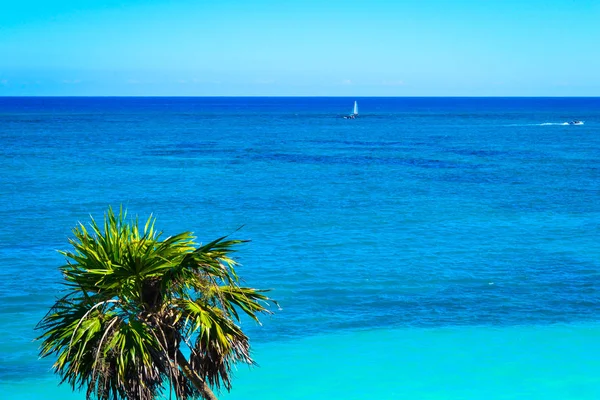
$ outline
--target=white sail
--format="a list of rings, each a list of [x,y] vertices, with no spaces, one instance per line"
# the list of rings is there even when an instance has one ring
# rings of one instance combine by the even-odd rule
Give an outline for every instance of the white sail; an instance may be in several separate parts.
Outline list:
[[[353,115],[358,115],[358,108],[357,101],[354,102]]]

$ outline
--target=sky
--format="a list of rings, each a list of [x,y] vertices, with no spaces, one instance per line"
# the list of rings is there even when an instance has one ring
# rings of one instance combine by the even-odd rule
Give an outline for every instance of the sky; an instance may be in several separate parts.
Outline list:
[[[600,0],[344,0],[236,0],[0,0],[0,96],[439,96],[600,96]]]

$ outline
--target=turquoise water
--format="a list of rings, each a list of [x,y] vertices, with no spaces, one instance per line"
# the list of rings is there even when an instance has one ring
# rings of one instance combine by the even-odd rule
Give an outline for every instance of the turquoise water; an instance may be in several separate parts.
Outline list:
[[[600,397],[600,363],[597,359],[600,308],[599,257],[600,209],[600,99],[358,98],[362,118],[350,121],[337,117],[350,111],[354,98],[0,98],[0,197],[0,255],[2,259],[0,301],[0,398],[84,398],[65,387],[56,388],[58,381],[49,371],[50,360],[38,360],[33,328],[58,294],[60,278],[55,268],[63,262],[55,250],[66,248],[71,227],[93,215],[100,218],[107,205],[125,204],[130,212],[144,217],[153,212],[166,234],[192,229],[203,242],[238,229],[234,236],[253,240],[239,252],[243,277],[252,285],[272,288],[283,309],[265,320],[262,327],[246,324],[260,368],[240,368],[228,399],[362,398],[461,399],[595,399]],[[585,126],[563,126],[563,122],[576,118],[586,121]]]

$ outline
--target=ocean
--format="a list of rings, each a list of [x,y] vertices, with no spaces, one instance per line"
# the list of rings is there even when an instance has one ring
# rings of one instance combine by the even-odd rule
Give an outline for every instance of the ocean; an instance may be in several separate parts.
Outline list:
[[[252,241],[239,248],[240,274],[248,286],[270,289],[282,307],[260,325],[244,321],[243,327],[250,337],[258,367],[238,366],[231,393],[221,393],[222,399],[599,399],[600,387],[600,98],[219,98],[4,98],[0,98],[0,283],[0,399],[85,399],[83,393],[72,393],[50,370],[52,359],[39,360],[35,326],[62,291],[58,268],[64,261],[57,251],[67,249],[72,227],[102,217],[108,206],[122,206],[142,220],[153,214],[166,235],[191,230],[202,243],[224,235]],[[351,111],[356,99],[361,115],[355,120],[340,118]],[[581,127],[564,124],[575,119],[586,122]]]

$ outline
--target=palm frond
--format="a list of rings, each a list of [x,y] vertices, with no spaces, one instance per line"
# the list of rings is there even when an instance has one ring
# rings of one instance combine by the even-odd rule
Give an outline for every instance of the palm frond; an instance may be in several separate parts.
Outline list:
[[[74,389],[86,388],[87,397],[104,400],[129,399],[153,399],[170,386],[178,399],[202,397],[214,398],[205,382],[215,387],[231,388],[230,370],[236,362],[252,363],[249,340],[238,324],[243,313],[259,323],[259,314],[270,314],[269,304],[278,304],[265,295],[267,291],[240,286],[236,269],[238,265],[232,256],[237,245],[247,242],[222,237],[201,246],[195,245],[192,232],[185,232],[162,239],[162,232],[155,229],[155,218],[151,215],[140,228],[138,218],[128,221],[126,212],[121,206],[118,215],[109,207],[102,224],[92,219],[87,227],[80,223],[74,228],[69,250],[60,252],[66,259],[66,264],[60,267],[68,293],[58,300],[38,325],[41,357],[55,356],[54,370]],[[181,347],[187,345],[190,352],[189,362],[181,357]]]

